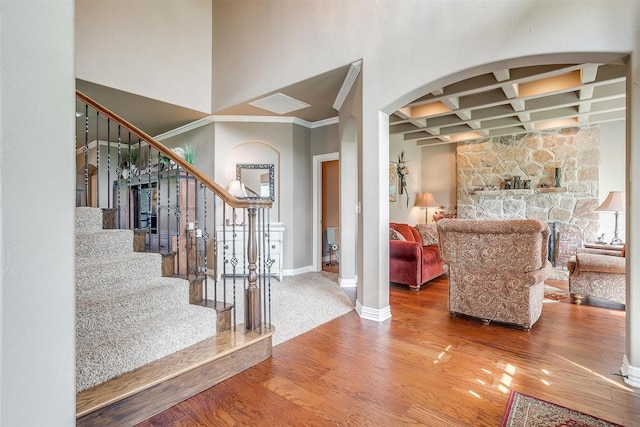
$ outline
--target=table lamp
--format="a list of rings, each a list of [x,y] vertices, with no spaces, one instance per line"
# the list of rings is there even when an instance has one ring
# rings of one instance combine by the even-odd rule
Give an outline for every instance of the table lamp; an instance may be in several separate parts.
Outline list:
[[[425,208],[425,224],[429,223],[428,222],[428,207],[438,207],[441,205],[437,202],[436,202],[433,196],[430,192],[423,192],[416,202],[415,207],[421,207]]]
[[[624,243],[620,238],[619,235],[618,221],[620,212],[624,212],[625,206],[625,195],[623,191],[610,191],[607,197],[604,201],[595,211],[613,211],[615,216],[615,227],[614,236],[610,244],[613,245],[620,245]]]

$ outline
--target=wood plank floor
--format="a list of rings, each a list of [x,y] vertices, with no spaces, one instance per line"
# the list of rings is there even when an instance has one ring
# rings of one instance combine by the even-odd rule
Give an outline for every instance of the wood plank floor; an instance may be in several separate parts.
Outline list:
[[[143,422],[138,426],[225,426],[232,425],[275,426],[299,425],[382,426],[420,425],[431,426],[499,426],[511,389],[627,426],[640,425],[640,392],[625,385],[621,378],[610,373],[619,371],[624,351],[625,311],[586,305],[577,306],[565,301],[545,304],[541,318],[529,332],[495,324],[486,326],[472,319],[450,316],[447,309],[447,280],[441,277],[424,286],[419,293],[393,284],[389,293],[393,318],[381,323],[364,320],[352,312],[273,348],[272,358],[217,385]]]

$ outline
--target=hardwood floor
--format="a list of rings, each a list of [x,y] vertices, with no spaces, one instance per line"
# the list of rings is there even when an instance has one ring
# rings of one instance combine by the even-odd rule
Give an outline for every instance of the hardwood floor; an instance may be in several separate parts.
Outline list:
[[[140,426],[308,425],[379,426],[417,425],[436,426],[499,426],[511,389],[627,426],[638,425],[640,418],[640,392],[625,385],[621,377],[611,375],[621,367],[625,337],[625,311],[584,305],[578,306],[565,302],[546,303],[541,317],[529,333],[496,324],[485,326],[473,319],[450,316],[447,310],[447,280],[441,277],[424,286],[418,293],[394,284],[389,292],[393,318],[381,323],[361,319],[354,311],[275,347],[271,358],[143,422]]]

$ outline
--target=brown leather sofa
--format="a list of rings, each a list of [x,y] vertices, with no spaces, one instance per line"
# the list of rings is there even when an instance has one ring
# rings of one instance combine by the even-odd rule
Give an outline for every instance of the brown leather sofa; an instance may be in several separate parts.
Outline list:
[[[416,227],[400,223],[390,223],[390,261],[389,274],[391,282],[409,285],[410,289],[417,290],[425,283],[443,274],[442,261],[437,241],[437,232],[433,226],[432,238],[428,238],[427,226],[423,228],[424,239]]]

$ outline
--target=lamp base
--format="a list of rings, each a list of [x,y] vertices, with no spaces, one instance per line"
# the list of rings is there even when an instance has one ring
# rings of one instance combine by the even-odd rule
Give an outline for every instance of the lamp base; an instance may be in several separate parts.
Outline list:
[[[618,238],[614,238],[610,243],[610,245],[623,245],[624,243],[622,239]]]

